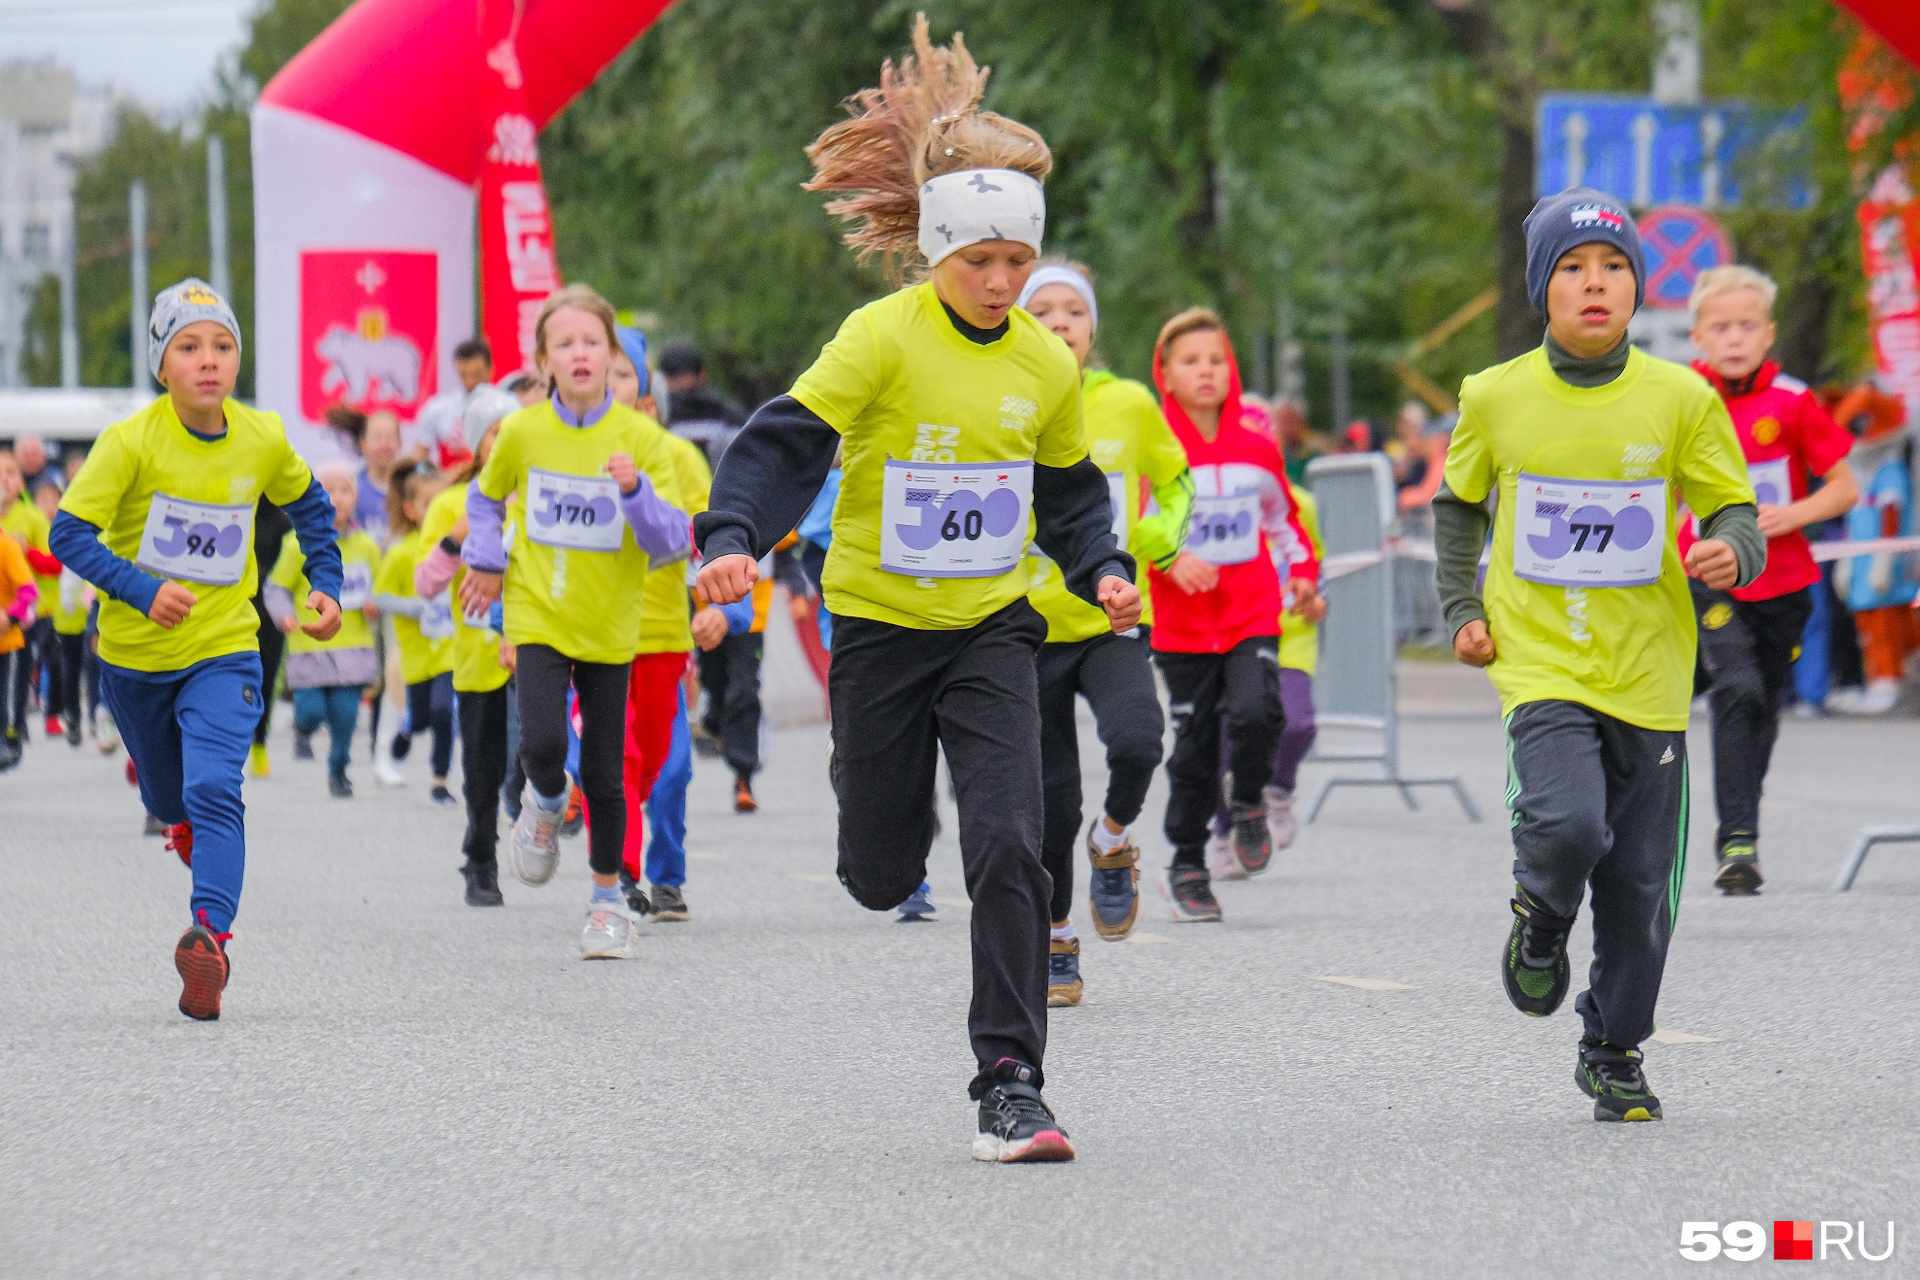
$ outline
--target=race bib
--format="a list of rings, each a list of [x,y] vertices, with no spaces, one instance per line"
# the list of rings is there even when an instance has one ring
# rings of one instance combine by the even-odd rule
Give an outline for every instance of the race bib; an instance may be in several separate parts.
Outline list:
[[[1259,554],[1260,536],[1260,496],[1256,491],[1229,495],[1195,497],[1191,526],[1185,551],[1216,565],[1235,565],[1253,560]]]
[[[1119,548],[1125,550],[1128,545],[1130,504],[1125,472],[1108,472],[1106,476],[1113,515],[1113,533]]]
[[[1766,506],[1785,506],[1793,502],[1789,461],[1784,457],[1768,461],[1748,464],[1748,470],[1751,484],[1755,492],[1757,505]]]
[[[246,573],[248,550],[252,541],[255,506],[198,504],[156,492],[151,501],[135,564],[157,576],[217,586],[239,585]]]
[[[343,562],[341,591],[338,603],[343,612],[362,609],[371,599],[372,577],[372,566],[364,562]]]
[[[451,591],[445,590],[424,601],[424,609],[418,623],[421,635],[428,640],[438,641],[453,637],[455,627]]]
[[[611,477],[587,477],[529,468],[528,535],[532,542],[561,549],[611,553],[620,549],[625,526],[619,507],[620,489]]]
[[[1004,574],[1021,561],[1025,550],[1032,496],[1032,462],[933,465],[889,460],[884,471],[881,534],[881,569],[917,577],[978,577]]]
[[[1600,482],[1552,478],[1521,473],[1516,484],[1516,522],[1514,534],[1514,571],[1517,577],[1542,584],[1570,587],[1632,587],[1652,584],[1660,579],[1666,545],[1666,481]]]

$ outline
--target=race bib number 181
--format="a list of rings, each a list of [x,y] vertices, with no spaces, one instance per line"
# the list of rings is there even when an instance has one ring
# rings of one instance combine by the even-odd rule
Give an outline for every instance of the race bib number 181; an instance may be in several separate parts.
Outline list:
[[[1629,587],[1652,584],[1660,579],[1666,546],[1667,499],[1665,481],[1597,482],[1521,474],[1516,483],[1516,523],[1513,542],[1515,576],[1542,584],[1575,587]]]

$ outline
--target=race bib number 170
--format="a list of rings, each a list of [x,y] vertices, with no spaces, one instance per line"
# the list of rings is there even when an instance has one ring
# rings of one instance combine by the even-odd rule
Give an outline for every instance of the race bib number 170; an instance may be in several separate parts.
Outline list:
[[[1515,576],[1534,582],[1569,587],[1630,587],[1652,584],[1660,579],[1666,546],[1667,493],[1664,480],[1601,482],[1521,474],[1516,483],[1516,521],[1513,543]]]

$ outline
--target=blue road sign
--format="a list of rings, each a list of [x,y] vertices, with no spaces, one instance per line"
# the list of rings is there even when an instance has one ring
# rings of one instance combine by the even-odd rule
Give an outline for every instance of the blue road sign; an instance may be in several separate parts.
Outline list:
[[[1740,203],[1743,164],[1761,144],[1799,129],[1805,113],[1760,113],[1744,100],[1721,100],[1686,106],[1663,105],[1636,95],[1587,94],[1583,95],[1542,95],[1537,106],[1537,194],[1544,196],[1578,185],[1590,186],[1641,209],[1654,205],[1731,206]],[[1812,186],[1798,174],[1785,181],[1786,204],[1803,209],[1813,202]]]

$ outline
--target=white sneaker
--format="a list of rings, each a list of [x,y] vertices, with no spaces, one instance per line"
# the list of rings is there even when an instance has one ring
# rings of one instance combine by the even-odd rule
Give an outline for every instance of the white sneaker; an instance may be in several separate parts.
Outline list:
[[[1880,716],[1891,712],[1899,701],[1902,690],[1901,680],[1889,678],[1870,679],[1854,713],[1864,716]]]
[[[590,902],[580,944],[581,958],[630,958],[634,955],[635,929],[624,903]]]
[[[1266,808],[1266,820],[1272,846],[1275,851],[1291,847],[1298,835],[1298,823],[1294,813],[1294,796],[1292,792],[1275,784],[1270,784],[1262,789]]]
[[[1845,715],[1858,714],[1861,704],[1864,699],[1864,690],[1856,685],[1833,690],[1827,697],[1823,708],[1830,713]]]
[[[96,712],[96,729],[98,746],[102,755],[110,756],[119,748],[121,740],[113,715],[103,707]]]
[[[523,883],[533,886],[544,884],[553,877],[559,858],[558,832],[564,813],[564,800],[560,809],[549,812],[541,807],[533,785],[528,781],[523,792],[521,814],[514,824],[509,841],[509,859],[516,875]]]
[[[1213,880],[1245,880],[1249,875],[1233,853],[1230,835],[1223,835],[1216,833],[1210,836],[1206,854],[1207,867]]]
[[[374,768],[375,779],[379,786],[387,788],[404,788],[407,784],[406,777],[386,753],[378,753]]]

